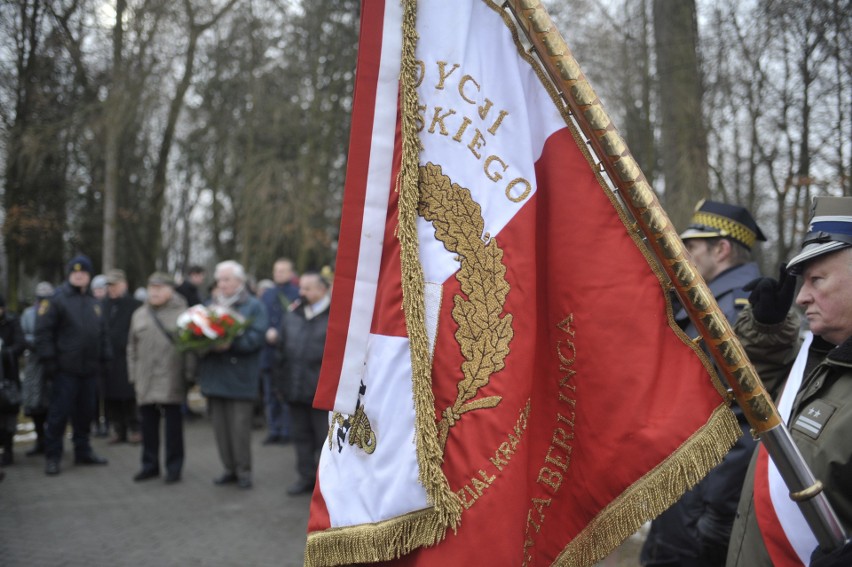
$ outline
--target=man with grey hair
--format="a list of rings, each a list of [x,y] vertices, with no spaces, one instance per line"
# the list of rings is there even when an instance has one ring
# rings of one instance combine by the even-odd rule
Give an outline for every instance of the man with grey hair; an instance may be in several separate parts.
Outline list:
[[[823,490],[847,534],[852,532],[852,363],[852,197],[834,198],[825,197],[816,199],[812,220],[801,250],[781,272],[779,280],[762,278],[751,284],[750,306],[745,309],[736,323],[735,330],[762,379],[780,371],[789,376],[778,404],[778,410],[805,462],[823,486]],[[733,528],[727,560],[728,567],[741,567],[808,564],[814,567],[847,567],[852,564],[852,544],[848,541],[837,549],[821,549],[795,503],[789,498],[787,489],[764,447],[760,446],[751,462]],[[796,285],[794,276],[801,276],[801,287],[795,299],[804,312],[810,330],[799,349],[799,327],[795,317],[787,316],[793,300]]]
[[[258,399],[261,350],[265,343],[265,333],[268,327],[266,311],[262,303],[246,290],[246,273],[239,263],[229,260],[216,265],[214,276],[217,291],[213,300],[214,306],[230,309],[240,314],[248,322],[248,327],[230,343],[221,345],[202,357],[200,363],[199,380],[202,394],[206,396],[216,442],[224,472],[213,481],[217,485],[236,483],[240,488],[247,489],[252,487],[251,462],[251,432],[254,402]]]

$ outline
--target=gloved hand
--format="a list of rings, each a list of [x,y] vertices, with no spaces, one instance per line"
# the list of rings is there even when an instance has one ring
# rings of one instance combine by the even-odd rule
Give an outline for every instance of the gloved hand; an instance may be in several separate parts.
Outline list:
[[[749,301],[752,306],[754,317],[759,323],[768,324],[775,324],[783,322],[791,307],[796,284],[795,277],[788,274],[785,263],[780,267],[778,280],[767,277],[763,277],[752,280],[743,287],[744,291],[750,291]]]
[[[829,553],[825,553],[818,547],[812,554],[810,562],[810,567],[849,567],[852,563],[852,539],[848,539],[843,545]]]

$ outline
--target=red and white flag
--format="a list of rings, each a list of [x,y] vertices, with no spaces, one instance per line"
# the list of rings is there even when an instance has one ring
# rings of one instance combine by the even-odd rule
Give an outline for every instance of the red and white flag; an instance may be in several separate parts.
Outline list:
[[[308,529],[306,565],[333,565],[396,559],[424,565],[589,565],[607,554],[646,521],[665,509],[721,459],[740,431],[707,360],[674,323],[663,278],[605,182],[552,85],[521,44],[509,14],[487,0],[431,0],[417,4],[416,20],[406,17],[409,1],[364,1],[349,162],[328,341],[315,406],[333,411],[328,441],[321,458]],[[417,93],[414,103],[399,93]]]

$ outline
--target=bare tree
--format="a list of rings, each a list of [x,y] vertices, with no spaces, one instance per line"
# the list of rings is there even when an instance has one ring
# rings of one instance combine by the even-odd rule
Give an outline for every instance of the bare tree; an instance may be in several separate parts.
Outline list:
[[[664,205],[675,226],[685,227],[698,200],[709,194],[707,143],[707,136],[703,117],[702,94],[703,89],[698,54],[698,34],[695,1],[654,0],[653,4],[657,75],[659,84],[660,124],[662,148],[661,162],[665,182]]]

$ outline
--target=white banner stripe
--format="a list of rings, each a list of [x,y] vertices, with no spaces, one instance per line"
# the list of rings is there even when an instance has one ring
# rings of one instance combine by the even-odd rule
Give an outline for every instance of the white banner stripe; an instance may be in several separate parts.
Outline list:
[[[798,506],[789,496],[789,491],[772,459],[768,461],[768,483],[771,502],[784,533],[804,566],[808,564],[812,553],[818,544]],[[778,405],[778,411],[785,424],[789,422],[792,412],[793,404],[804,377],[804,373],[809,348],[813,339],[813,334],[808,332],[791,371]]]
[[[398,1],[388,0],[385,4],[385,12],[382,35],[381,60],[376,95],[373,127],[358,264],[353,292],[351,313],[340,378],[334,402],[334,410],[348,414],[354,411],[361,379],[365,368],[368,338],[374,312],[388,203],[391,185],[393,152],[397,116],[398,80],[400,68],[402,35],[400,26],[402,7]]]

